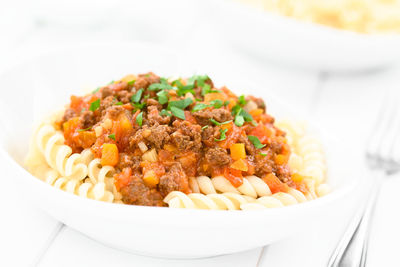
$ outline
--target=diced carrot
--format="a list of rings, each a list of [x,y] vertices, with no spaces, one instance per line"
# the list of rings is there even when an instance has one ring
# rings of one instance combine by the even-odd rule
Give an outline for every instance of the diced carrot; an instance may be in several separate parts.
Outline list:
[[[279,154],[275,156],[275,163],[279,165],[282,165],[288,162],[288,158],[287,156],[282,154]]]
[[[131,123],[125,114],[121,114],[118,118],[122,132],[123,135],[125,135],[129,133],[133,128]]]
[[[130,111],[133,110],[133,106],[129,103],[122,105],[123,108]]]
[[[248,171],[248,167],[245,160],[241,159],[240,159],[238,160],[237,160],[230,165],[230,167],[237,170],[244,171],[244,172]]]
[[[114,175],[114,183],[118,191],[123,187],[127,186],[131,180],[132,172],[131,168],[124,168],[121,173]]]
[[[253,128],[249,134],[250,135],[252,135],[258,137],[261,143],[266,143],[268,139],[272,134],[271,128],[270,130],[265,124],[259,123],[254,129]]]
[[[269,173],[264,177],[262,178],[264,182],[268,185],[272,193],[281,192],[287,192],[289,188],[287,184],[281,182],[278,177],[276,177],[273,173]]]
[[[114,144],[103,144],[101,160],[101,164],[104,166],[106,165],[110,166],[114,166],[117,165],[119,159],[119,155],[117,146]]]
[[[243,183],[242,172],[239,170],[234,169],[230,168],[225,168],[224,171],[224,176],[234,187],[238,187],[242,185]]]
[[[231,146],[235,143],[236,143],[241,133],[241,129],[242,128],[238,127],[232,123],[228,123],[230,124],[225,124],[221,126],[230,125],[232,129],[228,129],[228,131],[226,135],[227,136],[225,140],[219,142],[219,146],[222,148],[228,149]]]
[[[92,146],[96,141],[96,136],[95,132],[91,131],[81,131],[83,132],[79,132],[79,137],[81,142],[80,142],[83,148],[88,148]]]
[[[70,98],[71,103],[70,104],[70,108],[77,112],[80,112],[82,108],[83,101],[83,97],[80,97],[72,95]]]
[[[247,165],[248,169],[247,172],[244,173],[245,176],[253,175],[255,172],[255,167],[254,163],[248,160],[246,160]]]
[[[297,173],[293,173],[291,177],[292,181],[296,183],[303,181],[304,177],[301,175]]]
[[[243,143],[235,143],[237,144],[233,144],[230,148],[230,153],[233,160],[245,159],[246,158],[246,154],[245,147]]]
[[[197,121],[190,111],[184,111],[185,117],[186,119],[185,120],[193,124],[197,124]]]
[[[204,96],[204,100],[205,102],[209,102],[215,100],[219,100],[226,101],[227,99],[227,95],[224,93],[209,93]]]
[[[144,183],[148,186],[150,187],[154,187],[158,184],[160,180],[158,176],[157,176],[153,170],[148,170],[150,171],[145,172],[143,178]]]
[[[234,98],[230,98],[228,99],[229,103],[228,106],[227,106],[229,110],[233,110],[231,109],[237,104],[237,100]]]
[[[264,110],[259,108],[252,110],[249,112],[252,116],[257,122],[260,118],[260,115],[263,114]]]

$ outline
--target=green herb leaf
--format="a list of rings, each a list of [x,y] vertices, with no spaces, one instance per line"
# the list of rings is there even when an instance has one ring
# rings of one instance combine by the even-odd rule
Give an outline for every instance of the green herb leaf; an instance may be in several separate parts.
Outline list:
[[[116,102],[115,105],[123,105],[123,103],[119,101],[120,102]]]
[[[172,116],[171,112],[164,109],[162,109],[159,114],[162,116],[170,116],[168,117]]]
[[[150,98],[150,95],[144,95],[143,99],[147,99]]]
[[[265,157],[266,156],[268,155],[265,153],[260,153],[260,155]]]
[[[109,138],[114,140],[115,141],[116,140],[114,132],[113,134],[108,135]]]
[[[168,102],[168,92],[164,90],[160,91],[157,94],[159,103],[162,104],[164,104]]]
[[[194,75],[188,79],[187,83],[194,86],[197,81],[197,87],[203,87],[205,85],[205,81],[209,80],[209,79],[208,75]]]
[[[134,109],[134,111],[143,109],[145,107],[146,103],[130,103],[133,105]]]
[[[246,104],[245,96],[244,95],[240,95],[242,96],[239,96],[238,101],[239,104],[243,106]]]
[[[223,105],[226,106],[228,106],[230,102],[228,99],[227,101],[225,101]]]
[[[150,91],[166,90],[170,90],[174,88],[173,87],[167,83],[154,83],[152,84],[148,87],[149,92]]]
[[[89,110],[94,112],[96,110],[100,107],[100,99],[98,99],[94,101],[90,104],[90,106]]]
[[[141,97],[142,97],[143,89],[138,90],[134,95],[133,94],[131,98],[131,102],[136,103],[138,103],[140,101]]]
[[[134,85],[134,84],[136,80],[132,80],[128,82],[128,85]]]
[[[243,126],[244,122],[244,120],[243,116],[239,115],[238,114],[235,118],[235,122],[234,120],[235,125],[240,126],[238,127]]]
[[[215,138],[214,140],[217,141],[222,141],[226,139],[226,132],[229,130],[227,129],[222,129],[218,130],[220,131],[220,138],[218,139]]]
[[[190,98],[184,98],[186,99],[175,101],[170,101],[168,104],[168,108],[171,109],[173,107],[175,107],[182,110],[189,106],[189,105],[193,103],[193,100]]]
[[[266,146],[265,144],[262,144],[258,138],[258,137],[250,135],[249,134],[248,138],[252,143],[255,147],[255,148],[260,149]]]
[[[143,120],[143,112],[141,112],[137,115],[136,120],[137,124],[140,126],[142,126]]]
[[[206,125],[201,128],[203,130],[209,127],[209,125]]]
[[[196,104],[196,105],[192,110],[192,112],[194,112],[210,107],[209,105],[202,103],[198,103],[200,104]]]
[[[233,121],[231,120],[223,122],[221,122],[221,123],[211,118],[210,121],[215,124],[219,126],[220,125],[228,124],[229,123]]]
[[[90,130],[92,128],[90,125],[90,127],[83,129],[78,129],[77,132],[81,132]]]
[[[243,116],[244,120],[248,122],[254,121],[253,120],[253,118],[249,113],[242,109],[239,115]]]
[[[186,119],[185,117],[184,110],[174,106],[172,106],[171,109],[172,114],[176,117],[180,118],[180,119],[184,120]]]
[[[218,99],[210,101],[210,104],[215,108],[219,108],[223,106],[223,102],[224,101]]]

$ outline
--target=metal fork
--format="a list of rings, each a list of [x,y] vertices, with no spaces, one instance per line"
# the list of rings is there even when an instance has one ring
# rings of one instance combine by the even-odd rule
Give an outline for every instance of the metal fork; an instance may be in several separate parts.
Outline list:
[[[365,155],[367,164],[372,173],[373,177],[371,188],[368,195],[369,198],[358,216],[352,220],[343,236],[332,255],[328,263],[328,267],[347,266],[345,267],[362,266],[366,265],[368,245],[368,240],[371,228],[371,224],[378,196],[383,182],[392,174],[400,171],[400,111],[397,107],[400,103],[396,102],[395,98],[388,99],[384,101],[376,122],[368,141]]]

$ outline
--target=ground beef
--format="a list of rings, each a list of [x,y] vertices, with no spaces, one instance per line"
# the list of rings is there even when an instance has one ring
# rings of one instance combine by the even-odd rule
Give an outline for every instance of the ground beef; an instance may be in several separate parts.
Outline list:
[[[275,165],[274,160],[270,158],[270,154],[268,152],[266,156],[257,155],[257,159],[255,163],[256,163],[255,168],[255,175],[259,177],[262,177],[269,173],[273,172],[273,166]]]
[[[278,154],[280,154],[282,150],[282,143],[276,142],[278,141],[273,140],[270,145],[271,150],[275,153]]]
[[[134,84],[134,86],[137,90],[142,89],[147,89],[150,84],[155,83],[159,83],[160,81],[160,77],[151,72],[150,72],[146,74],[139,74]]]
[[[170,140],[170,134],[171,130],[169,126],[165,125],[154,125],[149,128],[151,132],[151,133],[148,137],[144,138],[153,145],[152,146],[158,149],[162,148],[164,144]]]
[[[116,94],[117,99],[120,99],[118,100],[125,104],[130,102],[131,96],[132,98],[133,93],[129,92],[125,90],[121,91],[118,91]]]
[[[215,139],[218,138],[219,138],[220,134],[219,129],[220,129],[219,127],[215,127],[209,126],[202,131],[202,141],[205,146],[210,147],[215,146]]]
[[[113,105],[115,101],[114,97],[111,95],[106,97],[100,102],[100,106],[99,110],[102,117],[104,117],[107,113],[109,107],[113,106]]]
[[[165,196],[169,193],[173,191],[180,191],[185,193],[189,193],[189,188],[188,179],[183,169],[182,168],[180,163],[177,163],[173,165],[172,166],[168,172],[160,178],[159,189],[162,195]]]
[[[245,146],[246,151],[248,155],[254,155],[256,153],[256,149],[252,143],[248,140],[248,138],[241,135],[240,135],[238,139],[238,143],[243,143]]]
[[[212,123],[209,119],[213,119],[219,122],[223,122],[228,121],[233,119],[231,113],[227,110],[223,108],[219,108],[221,109],[211,109],[213,110],[207,109],[201,110],[193,113],[193,115],[196,119],[199,124],[204,125],[211,125]]]
[[[281,181],[285,183],[291,180],[291,172],[287,165],[276,165],[276,169],[274,170],[276,175]]]
[[[154,105],[152,106],[148,106],[147,120],[144,122],[149,125],[160,124],[169,124],[170,120],[171,122],[171,117],[167,116],[161,116],[159,113],[159,111],[158,106]]]
[[[226,149],[218,148],[220,147],[216,147],[214,148],[210,148],[206,150],[205,155],[206,160],[213,165],[218,166],[226,165],[226,164],[230,163],[230,157],[228,154]]]
[[[201,149],[202,145],[201,140],[202,142],[201,131],[201,126],[196,124],[196,125],[192,124],[187,121],[183,121],[177,120],[173,122],[174,131],[176,131],[171,135],[171,139],[176,146],[177,146],[179,150],[184,151],[190,150],[197,151]]]
[[[67,121],[72,118],[76,117],[77,115],[75,111],[73,109],[69,108],[65,110],[65,112],[62,119],[62,123],[66,122]]]
[[[123,170],[123,169],[128,167],[132,168],[133,171],[138,170],[140,166],[141,158],[138,156],[133,156],[126,153],[120,153],[119,156],[119,161],[117,167],[118,169]]]
[[[82,122],[82,129],[85,129],[93,126],[96,122],[95,117],[92,111],[88,111],[86,110],[81,114]]]
[[[125,110],[122,106],[118,105],[116,105],[109,107],[107,110],[107,114],[111,119],[116,120],[121,113],[125,112]]]
[[[101,90],[101,98],[103,99],[109,96],[112,96],[113,93],[111,89],[110,88],[106,86],[107,87],[103,87]]]
[[[133,176],[130,182],[127,186],[121,188],[121,193],[123,197],[122,199],[124,203],[136,205],[151,206],[165,206],[165,203],[163,201],[163,196],[158,192],[156,188],[151,189],[144,184],[142,177],[138,174]]]

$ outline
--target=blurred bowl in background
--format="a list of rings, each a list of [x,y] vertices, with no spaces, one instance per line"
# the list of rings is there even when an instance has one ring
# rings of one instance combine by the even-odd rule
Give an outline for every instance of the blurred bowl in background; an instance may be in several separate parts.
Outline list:
[[[400,35],[373,34],[369,35],[331,28],[313,23],[305,22],[282,16],[276,15],[266,11],[231,0],[209,1],[214,7],[214,19],[218,25],[222,37],[243,52],[261,59],[265,59],[298,67],[330,71],[357,71],[385,67],[394,63],[400,59]]]

